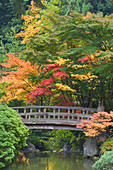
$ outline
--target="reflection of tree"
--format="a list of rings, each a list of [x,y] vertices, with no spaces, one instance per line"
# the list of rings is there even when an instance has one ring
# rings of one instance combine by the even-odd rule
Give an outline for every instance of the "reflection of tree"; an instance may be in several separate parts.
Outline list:
[[[75,156],[75,154],[68,155],[64,157],[64,155],[62,154],[55,154],[51,156],[49,160],[49,170],[75,170],[73,169],[82,170],[83,168],[83,160],[79,154]]]

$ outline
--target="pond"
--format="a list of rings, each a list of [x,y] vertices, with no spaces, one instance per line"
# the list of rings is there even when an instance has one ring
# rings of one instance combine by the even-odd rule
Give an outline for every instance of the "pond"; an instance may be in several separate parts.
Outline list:
[[[82,153],[72,153],[68,154],[58,153],[40,153],[35,156],[31,157],[29,157],[29,160],[24,163],[22,162],[20,163],[13,164],[9,167],[3,169],[7,170],[89,170],[93,169],[91,168],[94,162],[88,159],[83,158],[83,157]]]

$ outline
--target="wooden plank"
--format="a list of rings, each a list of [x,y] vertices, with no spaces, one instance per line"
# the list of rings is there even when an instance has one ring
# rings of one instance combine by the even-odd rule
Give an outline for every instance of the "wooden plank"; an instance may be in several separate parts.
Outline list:
[[[72,116],[83,117],[86,118],[84,117],[88,118],[86,117],[91,117],[94,115],[84,114],[79,114],[73,113],[75,114],[71,113],[70,114],[66,113],[50,113],[52,112],[44,113],[33,112],[31,113],[20,113],[18,114],[22,116],[29,115],[47,115],[52,116],[50,115],[57,116]]]
[[[39,109],[38,108],[42,109],[40,108],[44,109],[45,108],[50,109],[48,108],[55,109],[68,109],[66,110],[71,109],[78,110],[82,110],[95,111],[96,113],[97,109],[98,108],[90,108],[80,107],[76,107],[62,106],[21,106],[19,107],[10,107],[13,109],[24,109],[24,108],[28,109],[26,108],[30,109],[31,107],[31,109],[35,108]]]
[[[28,120],[30,119],[22,119],[22,122],[26,124],[28,123],[33,124],[63,124],[61,125],[65,124],[68,125],[66,124],[71,125],[71,124],[75,125],[81,122],[82,121],[74,120],[76,121],[70,120],[65,120],[67,119],[59,120],[60,121],[53,119],[52,121],[47,119],[43,120],[41,119],[37,120],[39,119],[36,120],[34,117],[34,119],[30,120],[32,119]]]
[[[29,125],[28,128],[31,129],[52,129],[50,130],[57,129],[55,130],[61,129],[66,130],[70,130],[83,131],[82,129],[79,129],[75,127],[69,126],[62,126],[48,125],[50,126],[46,125],[37,125],[39,126],[33,125]]]

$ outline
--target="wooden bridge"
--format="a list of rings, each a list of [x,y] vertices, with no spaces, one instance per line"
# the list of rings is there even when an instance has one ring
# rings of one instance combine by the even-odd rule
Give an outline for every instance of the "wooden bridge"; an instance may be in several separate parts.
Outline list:
[[[76,125],[81,122],[82,118],[84,120],[88,120],[92,119],[89,117],[93,116],[94,111],[95,112],[102,111],[103,108],[101,106],[96,109],[94,108],[76,107],[55,106],[54,106],[25,106],[21,107],[12,107],[13,110],[14,108],[21,117],[24,124],[30,129],[58,129],[77,130],[81,130],[76,128]]]

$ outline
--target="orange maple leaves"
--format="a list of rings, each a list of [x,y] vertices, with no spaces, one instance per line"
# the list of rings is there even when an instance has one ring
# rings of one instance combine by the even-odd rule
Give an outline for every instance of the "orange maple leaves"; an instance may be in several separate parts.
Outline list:
[[[27,77],[30,75],[39,75],[40,69],[38,65],[36,64],[33,65],[28,61],[21,60],[19,57],[15,57],[13,53],[9,53],[6,55],[10,58],[7,61],[7,63],[2,63],[1,65],[11,69],[10,71],[4,72],[5,76],[3,76],[1,82],[6,81],[11,82],[11,84],[5,89],[7,96],[3,96],[3,100],[7,100],[8,101],[10,100],[18,97],[18,99],[26,99],[26,97],[25,97],[29,91],[30,92],[35,86],[36,88],[35,83],[31,83],[30,79]]]
[[[81,120],[81,123],[77,125],[77,128],[81,128],[85,131],[85,135],[88,136],[93,137],[97,136],[101,136],[102,132],[106,137],[108,135],[109,136],[113,129],[113,112],[111,111],[110,113],[104,112],[102,112],[94,113],[93,116],[90,121]]]

